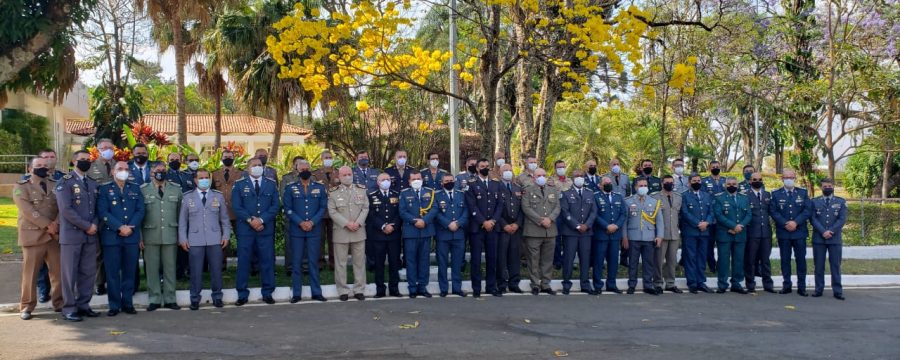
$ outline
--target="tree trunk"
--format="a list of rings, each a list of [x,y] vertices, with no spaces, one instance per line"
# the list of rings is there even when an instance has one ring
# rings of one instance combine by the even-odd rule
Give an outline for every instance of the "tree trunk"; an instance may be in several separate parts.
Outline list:
[[[180,145],[187,145],[186,105],[184,71],[185,64],[183,42],[183,37],[181,20],[176,18],[172,20],[170,25],[173,32],[173,44],[175,53],[176,69],[176,103],[177,125],[177,140]]]
[[[45,52],[53,40],[62,31],[63,31],[71,24],[72,20],[70,16],[74,6],[62,1],[48,1],[45,6],[44,13],[47,15],[42,19],[35,19],[38,21],[46,21],[49,25],[26,40],[19,43],[20,44],[0,54],[0,84],[4,84],[16,77],[21,71],[33,63],[37,56]]]
[[[891,174],[893,166],[894,151],[889,151],[885,153],[883,165],[881,187],[881,192],[880,190],[883,205],[885,203],[885,199],[889,197],[891,189]]]
[[[520,151],[524,154],[535,155],[537,147],[537,130],[534,125],[534,120],[532,112],[532,89],[530,85],[531,75],[527,61],[521,61],[516,65],[515,76],[516,102],[515,107],[515,120],[519,127]],[[524,156],[519,157],[524,161]]]
[[[282,128],[285,121],[285,118],[289,109],[289,103],[288,99],[279,100],[279,102],[276,106],[276,122],[273,137],[272,146],[269,152],[269,158],[273,161],[279,162],[278,157],[278,153],[282,132]]]
[[[538,132],[535,155],[539,164],[545,164],[552,125],[552,120],[555,110],[555,106],[560,95],[560,88],[552,65],[545,65],[543,71],[543,78],[537,111],[535,118]]]
[[[664,92],[662,108],[661,114],[660,131],[660,161],[657,170],[658,174],[662,174],[662,170],[665,166],[667,162],[666,149],[666,126],[668,106],[668,102],[669,86],[667,82],[664,86]]]
[[[214,149],[218,149],[221,147],[222,125],[222,94],[217,92],[214,96],[215,100],[215,121],[214,128],[215,132],[214,145]]]

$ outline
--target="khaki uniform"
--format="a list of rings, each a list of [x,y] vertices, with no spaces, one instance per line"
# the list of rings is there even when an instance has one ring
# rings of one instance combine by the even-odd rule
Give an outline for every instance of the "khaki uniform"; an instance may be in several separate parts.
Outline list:
[[[553,254],[555,243],[555,238],[558,234],[556,221],[560,211],[560,190],[554,186],[548,185],[542,187],[535,185],[525,187],[521,205],[525,219],[523,229],[527,252],[528,267],[532,289],[537,288],[542,290],[549,289],[553,267]],[[545,228],[539,224],[544,217],[551,219],[551,224],[549,228]]]
[[[532,177],[532,173],[530,173],[526,170],[521,173],[518,177],[514,178],[514,183],[518,185],[524,189],[524,188],[533,184],[534,182],[534,178]]]
[[[333,240],[336,257],[335,266],[335,281],[340,295],[363,294],[365,289],[366,281],[366,270],[365,241],[366,237],[365,222],[369,209],[368,199],[365,185],[354,184],[350,186],[339,186],[330,190],[328,198],[328,212],[333,222]],[[353,258],[354,285],[352,289],[346,284],[346,271],[348,252]],[[348,230],[345,226],[352,222],[359,224],[360,228],[355,231]]]
[[[45,261],[48,266],[51,285],[51,297],[53,309],[61,309],[63,305],[60,278],[60,248],[58,235],[52,235],[47,232],[50,225],[57,223],[58,210],[56,197],[53,191],[55,184],[53,180],[33,177],[28,180],[23,180],[16,184],[13,194],[18,211],[18,245],[22,247],[23,259],[22,267],[21,286],[20,311],[33,311],[37,303],[36,282],[38,273]],[[42,182],[47,190],[40,186]]]
[[[149,304],[167,304],[176,302],[175,293],[175,274],[177,243],[179,220],[179,212],[182,199],[181,186],[167,181],[163,185],[163,193],[160,197],[158,185],[154,182],[146,183],[141,187],[145,205],[145,214],[142,224],[142,240],[144,247],[145,270],[147,281]],[[160,282],[160,267],[163,274],[163,283],[161,289]]]
[[[235,168],[222,167],[211,174],[213,184],[212,188],[224,194],[225,202],[229,217],[232,222],[235,221],[235,216],[232,207],[232,190],[235,183],[243,176],[243,172]],[[226,180],[226,170],[228,174],[228,178]]]
[[[675,274],[677,263],[677,252],[680,247],[681,239],[679,227],[680,221],[680,210],[682,206],[682,199],[681,194],[674,190],[669,195],[662,191],[650,196],[652,196],[662,203],[660,210],[663,216],[664,232],[663,240],[660,246],[656,250],[657,271],[654,275],[654,283],[656,287],[660,287],[667,289],[675,286]]]
[[[562,192],[567,191],[572,188],[573,184],[573,180],[569,177],[565,177],[564,179],[560,179],[559,177],[555,176],[548,179],[548,184],[552,185],[558,188]]]

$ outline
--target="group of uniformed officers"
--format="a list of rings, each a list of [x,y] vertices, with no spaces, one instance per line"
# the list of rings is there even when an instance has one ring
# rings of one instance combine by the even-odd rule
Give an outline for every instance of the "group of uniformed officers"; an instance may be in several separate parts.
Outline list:
[[[112,141],[98,141],[99,157],[94,161],[86,150],[73,153],[71,173],[56,171],[56,154],[48,149],[32,160],[29,173],[15,188],[14,195],[19,211],[19,243],[23,251],[21,318],[29,320],[38,300],[48,302],[70,322],[100,315],[88,306],[93,293],[108,295],[108,316],[136,313],[132,298],[139,281],[139,255],[143,251],[149,301],[147,312],[163,307],[176,310],[175,280],[190,277],[190,310],[199,309],[204,271],[210,273],[212,305],[222,308],[222,272],[232,230],[237,240],[237,307],[249,302],[248,278],[259,274],[263,302],[274,304],[276,215],[283,211],[286,230],[285,264],[292,277],[292,304],[301,301],[304,272],[308,274],[312,300],[324,301],[318,276],[326,245],[340,300],[364,300],[367,268],[375,272],[376,297],[401,297],[399,271],[405,265],[408,297],[428,297],[430,254],[435,249],[440,295],[468,296],[461,286],[468,245],[472,295],[519,293],[521,258],[525,258],[531,293],[557,295],[550,285],[553,267],[562,269],[562,294],[570,294],[577,256],[579,291],[594,295],[605,291],[619,293],[615,278],[620,261],[628,267],[628,294],[636,292],[638,270],[642,273],[643,292],[657,296],[664,291],[683,293],[674,283],[680,248],[689,293],[713,292],[706,284],[706,266],[718,274],[717,292],[756,292],[756,276],[762,277],[762,290],[775,293],[769,260],[773,227],[780,250],[783,281],[779,294],[792,293],[791,255],[797,262],[797,293],[806,297],[806,241],[812,224],[815,267],[815,297],[823,294],[825,257],[828,253],[834,298],[844,299],[840,283],[841,231],[848,214],[845,200],[833,195],[833,181],[821,181],[822,196],[810,200],[806,190],[795,186],[796,173],[786,168],[782,175],[784,186],[771,193],[765,190],[760,173],[745,165],[743,182],[720,176],[719,162],[710,163],[710,176],[685,175],[683,159],[672,161],[673,175],[654,177],[652,160],[643,160],[633,180],[614,158],[608,173],[600,175],[594,159],[570,173],[564,161],[555,161],[552,175],[538,166],[536,157],[525,155],[524,169],[518,177],[499,151],[492,160],[468,158],[465,170],[456,175],[441,169],[438,153],[429,154],[427,167],[418,171],[409,165],[406,151],[395,151],[393,165],[383,171],[370,168],[368,152],[358,152],[354,167],[335,168],[332,154],[326,150],[321,156],[324,166],[312,172],[306,158],[294,157],[292,171],[279,182],[263,148],[255,153],[243,171],[234,167],[235,153],[224,150],[221,169],[211,172],[200,167],[198,155],[187,155],[184,171],[179,153],[168,154],[167,163],[149,161],[146,145],[134,145],[132,161],[114,161]],[[347,283],[347,260],[352,260],[353,285]]]

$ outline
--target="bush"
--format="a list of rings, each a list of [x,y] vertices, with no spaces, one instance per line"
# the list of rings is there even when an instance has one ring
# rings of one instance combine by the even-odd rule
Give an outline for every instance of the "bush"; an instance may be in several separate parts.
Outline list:
[[[18,135],[19,140],[11,144],[17,145],[10,151],[1,154],[16,154],[37,155],[40,150],[48,148],[50,144],[49,125],[47,118],[18,110],[10,109],[5,109],[3,112],[3,121],[0,125],[0,129]]]
[[[0,128],[0,154],[21,154],[21,139],[17,134],[6,131]],[[25,161],[28,159],[22,159],[10,157],[0,157],[0,162],[20,162],[17,164],[0,164],[0,173],[25,173]]]

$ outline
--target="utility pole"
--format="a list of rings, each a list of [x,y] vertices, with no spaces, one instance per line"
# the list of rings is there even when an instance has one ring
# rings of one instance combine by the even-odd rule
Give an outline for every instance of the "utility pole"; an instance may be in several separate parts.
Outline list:
[[[451,166],[450,173],[455,174],[460,170],[460,144],[459,123],[457,109],[457,99],[453,96],[448,96],[449,104],[448,108],[449,112],[450,148],[450,160]],[[450,0],[450,27],[449,44],[451,55],[450,77],[449,82],[449,90],[452,95],[456,95],[458,90],[457,87],[457,73],[453,68],[453,64],[457,64],[457,33],[456,20],[457,4],[456,0]]]

